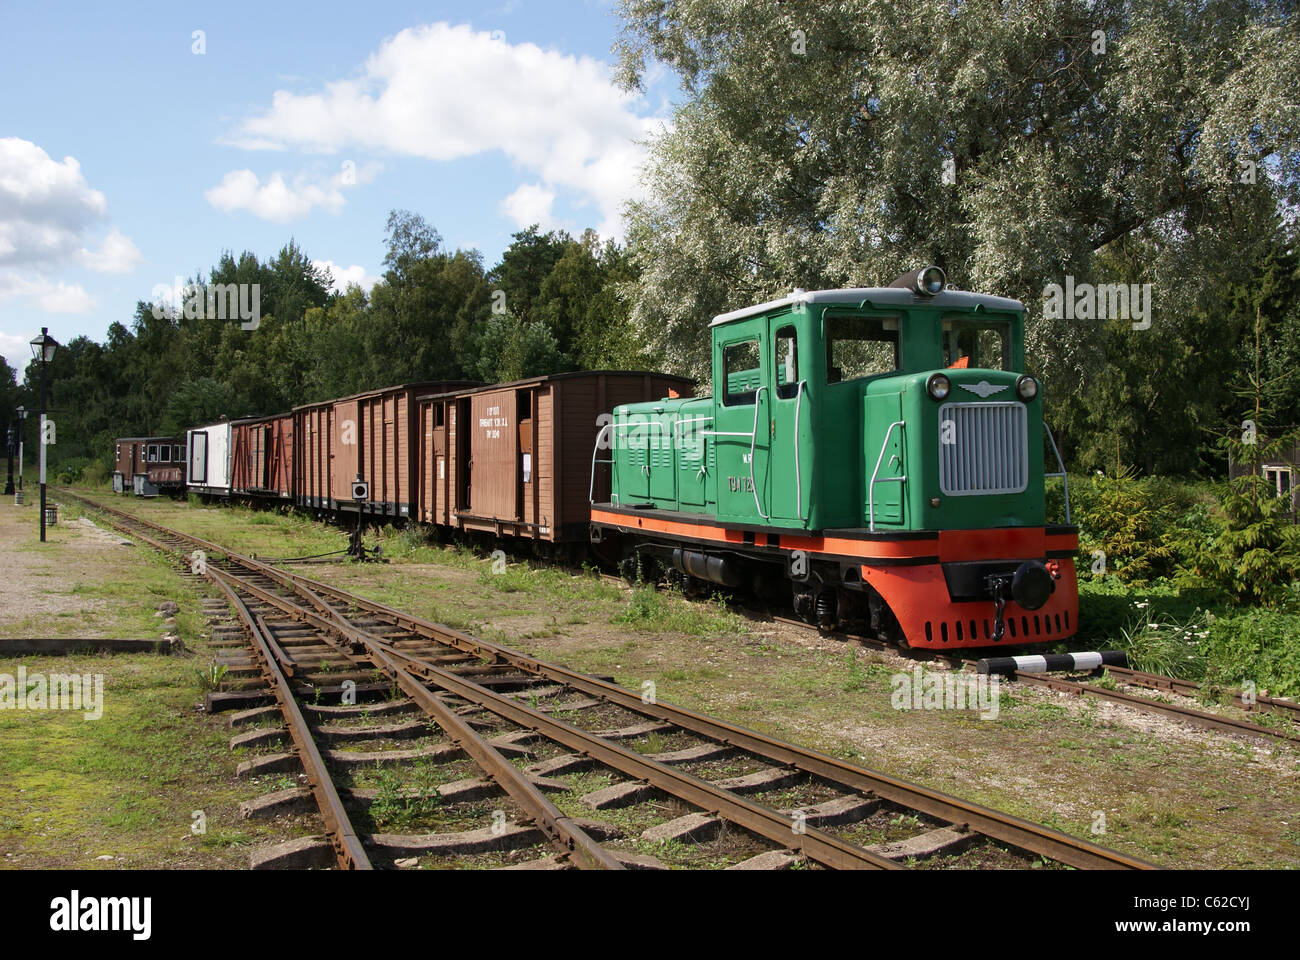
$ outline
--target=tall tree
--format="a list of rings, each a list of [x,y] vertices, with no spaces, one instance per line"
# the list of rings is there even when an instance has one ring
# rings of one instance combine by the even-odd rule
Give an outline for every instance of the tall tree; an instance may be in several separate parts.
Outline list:
[[[1164,318],[1204,300],[1211,284],[1245,276],[1271,232],[1278,203],[1300,201],[1300,116],[1293,103],[1300,53],[1293,0],[1029,0],[1019,3],[936,3],[931,0],[848,0],[842,3],[624,0],[620,61],[624,84],[636,88],[652,58],[674,70],[687,94],[668,131],[654,141],[647,175],[651,198],[632,208],[631,235],[641,269],[634,315],[676,366],[707,374],[705,326],[713,313],[804,287],[880,284],[921,263],[938,262],[957,286],[1017,297],[1031,306],[1031,349],[1049,375],[1070,388],[1100,359],[1093,350],[1101,320],[1048,320],[1038,309],[1046,284],[1091,277],[1095,253],[1126,236],[1149,241],[1154,254],[1146,273]]]

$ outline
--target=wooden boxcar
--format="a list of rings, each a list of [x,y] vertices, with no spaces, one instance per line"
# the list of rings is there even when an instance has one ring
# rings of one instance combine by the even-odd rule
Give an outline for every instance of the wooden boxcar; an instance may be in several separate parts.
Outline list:
[[[293,408],[293,464],[295,499],[299,506],[327,510],[358,506],[365,514],[403,518],[413,515],[417,498],[418,470],[412,455],[417,427],[417,396],[478,385],[473,381],[437,381],[401,385]],[[368,499],[359,502],[352,498],[352,481],[363,480],[369,487]]]
[[[618,404],[692,395],[694,380],[655,373],[596,371],[538,377],[512,383],[420,396],[418,407],[419,503],[413,518],[435,525],[552,542],[587,542],[593,446],[604,417]],[[608,499],[608,473],[598,468],[596,500]]]
[[[234,422],[232,426],[231,485],[232,494],[290,501],[294,500],[294,414],[288,413]]]
[[[113,477],[113,490],[119,493],[134,493],[140,496],[157,496],[161,490],[182,487],[184,480],[185,446],[174,437],[135,437],[116,439],[115,444],[115,461]]]

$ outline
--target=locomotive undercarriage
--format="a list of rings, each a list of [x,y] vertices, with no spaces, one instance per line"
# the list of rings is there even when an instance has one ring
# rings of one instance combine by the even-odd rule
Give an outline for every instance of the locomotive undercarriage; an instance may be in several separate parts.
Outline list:
[[[719,591],[764,602],[775,609],[786,608],[796,617],[823,630],[852,630],[905,646],[906,641],[895,617],[879,593],[861,580],[856,563],[811,558],[788,550],[747,551],[703,549],[696,545],[650,540],[622,539],[615,552],[619,572],[629,583],[664,584],[679,588],[687,597],[705,597]],[[605,539],[605,556],[611,556],[609,539]]]

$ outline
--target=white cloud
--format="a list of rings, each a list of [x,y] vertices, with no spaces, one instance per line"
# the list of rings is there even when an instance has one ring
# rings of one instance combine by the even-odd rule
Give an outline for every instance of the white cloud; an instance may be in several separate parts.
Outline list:
[[[73,314],[88,314],[94,307],[95,299],[83,289],[80,284],[57,283],[42,284],[42,288],[34,296],[35,301],[42,310],[52,313]]]
[[[91,269],[101,273],[122,274],[131,273],[143,259],[141,253],[132,241],[114,227],[103,242],[98,252],[82,250],[82,259]]]
[[[328,271],[332,279],[332,289],[336,292],[343,293],[351,284],[356,284],[368,293],[381,278],[375,275],[368,274],[363,266],[355,264],[344,268],[330,260],[314,260],[313,265]]]
[[[244,209],[262,219],[278,223],[284,223],[303,218],[315,207],[320,207],[332,213],[338,213],[342,208],[344,200],[341,190],[332,184],[324,185],[297,180],[293,185],[287,184],[282,174],[275,172],[263,183],[251,170],[244,169],[228,172],[218,185],[204,192],[210,205],[229,213]]]
[[[549,190],[539,184],[523,184],[500,202],[499,210],[509,217],[522,229],[536,223],[542,230],[552,229],[555,223],[552,210],[556,194],[554,190]]]
[[[568,55],[528,43],[512,44],[469,26],[442,23],[406,29],[384,43],[366,62],[361,77],[329,83],[321,93],[301,95],[278,89],[267,112],[246,119],[230,142],[249,149],[294,147],[304,150],[378,149],[442,162],[500,150],[552,192],[564,190],[575,204],[593,203],[602,219],[597,228],[605,235],[621,234],[620,204],[641,194],[639,175],[645,152],[636,141],[647,139],[664,125],[662,120],[637,115],[635,97],[616,88],[606,64],[593,58]],[[525,199],[515,190],[515,203]]]
[[[0,331],[0,354],[17,373],[16,379],[21,384],[28,361],[32,360],[30,342],[39,331],[14,335]]]
[[[44,312],[70,314],[85,314],[90,312],[95,304],[94,298],[79,284],[52,281],[42,276],[24,276],[14,271],[0,271],[0,301],[14,297],[26,297]]]
[[[37,144],[14,137],[0,139],[0,300],[25,296],[40,310],[52,313],[85,314],[94,308],[94,298],[77,282],[57,279],[58,273],[75,268],[87,268],[104,273],[130,273],[143,258],[133,242],[112,226],[95,253],[86,247],[87,237],[107,220],[107,205],[103,193],[88,186],[75,157],[55,161]]]

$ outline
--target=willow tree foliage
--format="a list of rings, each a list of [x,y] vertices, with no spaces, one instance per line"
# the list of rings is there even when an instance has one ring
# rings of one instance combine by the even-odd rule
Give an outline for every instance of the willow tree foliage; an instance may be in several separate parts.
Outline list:
[[[1144,0],[964,2],[957,0],[843,0],[837,3],[712,0],[623,0],[624,32],[618,45],[622,83],[636,89],[650,69],[669,68],[684,92],[669,130],[654,141],[646,172],[649,200],[631,206],[631,237],[639,266],[634,317],[680,369],[707,375],[706,323],[717,312],[804,288],[885,284],[909,267],[937,262],[959,287],[1015,297],[1030,306],[1030,352],[1037,368],[1071,390],[1098,364],[1092,353],[1102,318],[1047,320],[1041,310],[1047,284],[1091,278],[1097,254],[1118,241],[1142,245],[1145,282],[1154,284],[1153,337],[1170,316],[1213,295],[1210,283],[1246,275],[1263,245],[1275,242],[1285,212],[1296,203],[1300,156],[1300,113],[1296,98],[1300,51],[1294,0]]]

